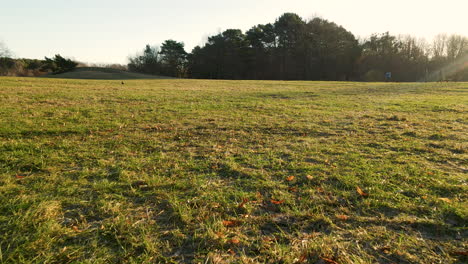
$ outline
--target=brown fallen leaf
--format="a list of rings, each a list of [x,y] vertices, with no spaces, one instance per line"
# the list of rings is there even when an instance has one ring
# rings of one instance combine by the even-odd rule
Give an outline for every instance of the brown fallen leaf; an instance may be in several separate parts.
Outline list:
[[[455,251],[450,253],[452,253],[452,255],[464,256],[468,256],[468,251]]]
[[[359,195],[363,197],[368,197],[369,195],[369,194],[365,192],[358,186],[356,186],[356,189]]]
[[[17,174],[14,176],[18,179],[22,179],[26,177],[26,175],[21,174]]]
[[[229,240],[229,243],[234,244],[240,244],[240,240],[236,238],[233,238]]]
[[[290,190],[288,191],[294,192],[298,192],[298,188],[296,187],[292,187],[288,188]]]
[[[232,255],[234,256],[236,254],[234,250],[230,249],[229,248],[227,252]]]
[[[275,200],[271,199],[271,203],[276,204],[277,205],[285,203],[284,202],[284,200]]]
[[[319,257],[326,262],[328,264],[339,264],[339,263],[331,259],[324,257]]]
[[[308,259],[306,254],[302,254],[304,255],[301,255],[296,263],[305,263],[307,260]]]
[[[218,239],[219,238],[224,238],[225,236],[225,234],[221,232],[217,232],[215,233]]]
[[[295,178],[295,176],[290,176],[285,179],[288,181],[293,181]]]
[[[241,221],[235,220],[225,220],[222,222],[223,226],[228,227],[235,227],[240,225],[241,223]]]
[[[76,232],[81,232],[81,230],[79,230],[78,226],[74,225],[73,224],[72,229]]]
[[[244,198],[242,202],[239,204],[238,208],[244,208],[245,207],[245,203],[246,204],[250,201],[246,198]]]
[[[314,177],[310,175],[308,175],[305,177],[309,180],[313,180]]]
[[[345,215],[336,215],[337,218],[341,220],[345,221],[349,219],[349,216]]]

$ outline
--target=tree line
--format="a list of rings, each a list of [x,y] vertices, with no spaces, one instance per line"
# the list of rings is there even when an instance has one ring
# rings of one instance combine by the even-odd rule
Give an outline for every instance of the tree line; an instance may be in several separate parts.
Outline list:
[[[160,47],[147,45],[143,52],[129,58],[128,70],[137,72],[178,77],[209,79],[249,79],[292,80],[336,80],[381,81],[385,80],[385,73],[392,72],[392,81],[407,81],[468,80],[468,70],[466,64],[468,60],[468,37],[456,35],[438,35],[431,44],[411,36],[393,36],[388,33],[374,34],[367,39],[359,40],[352,33],[341,26],[321,18],[306,20],[293,13],[284,13],[273,23],[259,24],[244,32],[239,29],[228,29],[223,32],[209,37],[203,46],[196,46],[189,54],[185,51],[183,43],[173,40],[166,40]]]
[[[12,53],[6,47],[3,43],[0,43],[0,76],[24,76],[26,77],[39,76],[50,73],[55,74],[63,73],[72,70],[77,67],[78,63],[70,59],[65,58],[58,54],[51,58],[45,57],[44,60],[32,59],[16,59],[12,58]]]
[[[230,29],[209,37],[204,45],[194,47],[190,53],[186,52],[183,41],[166,40],[159,46],[146,45],[141,53],[129,57],[129,62],[127,66],[112,65],[112,67],[141,73],[186,78],[211,79],[258,79],[281,80],[342,80],[365,81],[382,81],[386,79],[386,73],[391,73],[392,81],[439,81],[443,80],[468,81],[468,38],[460,35],[437,35],[431,43],[411,36],[394,36],[388,33],[374,34],[365,39],[359,39],[343,27],[332,22],[318,17],[306,21],[295,13],[284,13],[272,23],[256,25],[245,32],[239,29]],[[60,73],[74,69],[78,63],[58,55],[50,59],[46,57],[44,60],[12,59],[10,51],[0,41],[0,75],[38,76],[47,73]]]

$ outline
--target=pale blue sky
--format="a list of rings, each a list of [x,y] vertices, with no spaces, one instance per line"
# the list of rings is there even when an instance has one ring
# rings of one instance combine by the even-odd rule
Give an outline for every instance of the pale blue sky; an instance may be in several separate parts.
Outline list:
[[[233,1],[211,0],[85,0],[0,0],[0,39],[12,50],[16,57],[37,58],[59,54],[85,62],[104,63],[126,63],[128,55],[133,54],[142,49],[145,44],[159,44],[167,39],[174,39],[185,43],[187,51],[203,43],[207,36],[229,28],[238,28],[244,31],[257,24],[272,22],[284,12],[294,12],[305,18],[319,16],[337,23],[359,36],[364,37],[373,33],[389,31],[393,34],[409,34],[430,39],[438,33],[454,33],[468,35],[468,0],[395,0],[391,1],[371,0],[237,0]]]

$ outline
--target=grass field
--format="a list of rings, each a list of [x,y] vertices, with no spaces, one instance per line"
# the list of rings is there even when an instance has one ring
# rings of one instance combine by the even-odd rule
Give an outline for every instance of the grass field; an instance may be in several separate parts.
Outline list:
[[[468,206],[467,200],[468,144],[468,83],[383,83],[157,80],[105,81],[20,78],[0,78],[0,263],[347,263],[466,263]]]

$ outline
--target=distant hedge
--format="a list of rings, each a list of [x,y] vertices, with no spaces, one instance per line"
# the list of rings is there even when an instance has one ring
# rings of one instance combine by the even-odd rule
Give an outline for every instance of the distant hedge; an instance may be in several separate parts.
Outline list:
[[[29,59],[17,59],[5,57],[0,57],[0,76],[39,76],[51,73],[56,74],[67,72],[75,69],[78,64],[77,62],[65,58],[59,55],[55,55],[55,57],[51,58],[45,58],[45,60]]]

